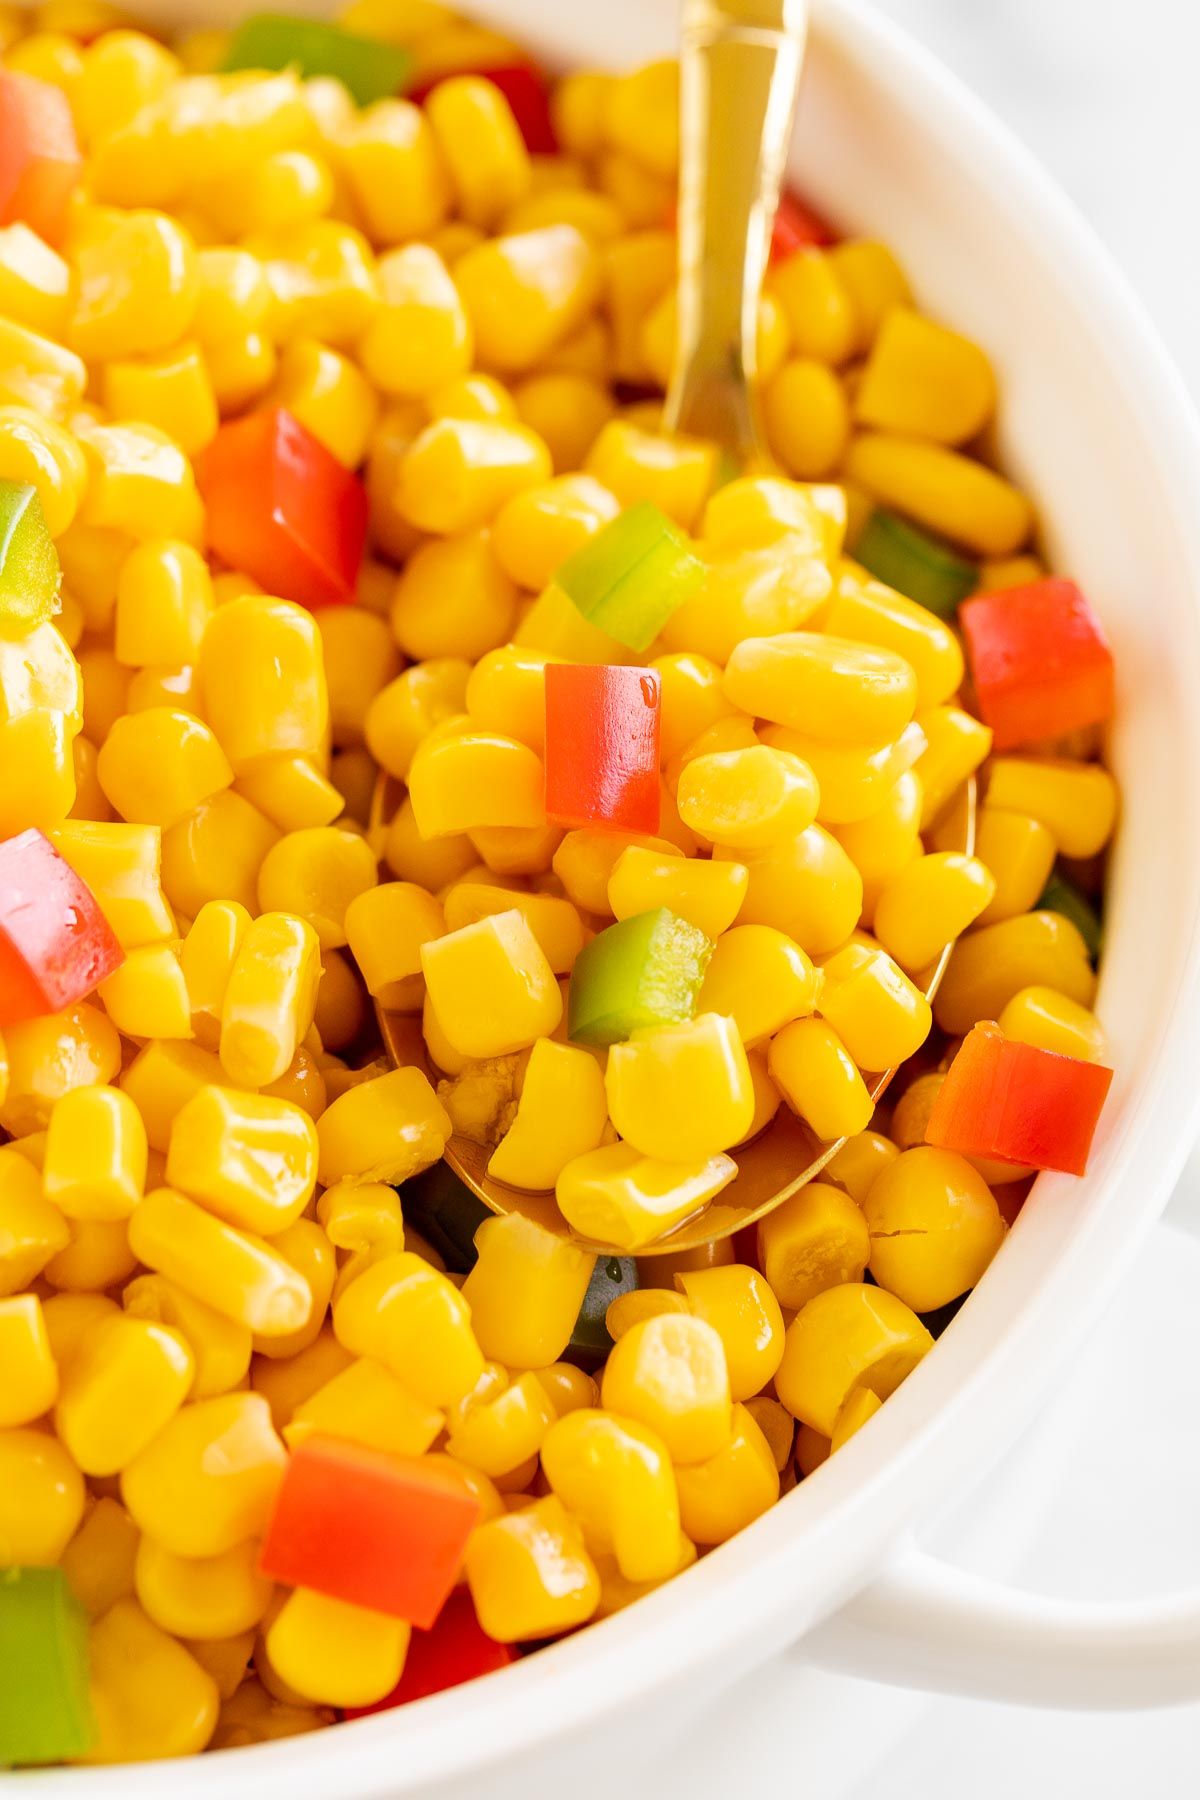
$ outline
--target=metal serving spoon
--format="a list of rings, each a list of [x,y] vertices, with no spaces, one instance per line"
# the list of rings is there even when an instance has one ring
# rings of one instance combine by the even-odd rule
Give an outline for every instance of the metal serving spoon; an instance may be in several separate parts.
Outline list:
[[[807,27],[807,0],[683,0],[681,62],[681,175],[678,217],[679,262],[677,359],[663,415],[668,428],[716,441],[740,467],[769,461],[760,424],[756,382],[758,304],[793,121]],[[820,1173],[842,1146],[823,1143],[783,1104],[768,1129],[735,1153],[738,1176],[715,1200],[664,1236],[636,1250],[638,1256],[673,1254],[724,1238],[764,1216]],[[458,1135],[448,1143],[444,1160],[470,1190],[494,1213],[519,1212],[603,1255],[628,1255],[630,1250],[581,1238],[565,1223],[552,1193],[532,1194],[507,1187],[487,1175],[491,1149]],[[395,1063],[429,1066],[419,1016],[378,1011],[385,1048]],[[974,783],[970,783],[964,810],[963,850],[974,850]],[[925,993],[932,999],[949,958],[947,947],[930,975]],[[869,1078],[871,1098],[879,1100],[895,1070]],[[388,780],[382,776],[375,798],[379,817],[386,817]]]

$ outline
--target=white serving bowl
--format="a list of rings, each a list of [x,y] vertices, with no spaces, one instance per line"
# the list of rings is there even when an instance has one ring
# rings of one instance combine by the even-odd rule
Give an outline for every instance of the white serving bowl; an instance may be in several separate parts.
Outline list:
[[[668,1736],[739,1677],[806,1637],[812,1657],[879,1677],[1057,1704],[1146,1705],[1200,1697],[1200,1598],[1094,1610],[1044,1601],[963,1575],[910,1548],[911,1535],[1005,1450],[1078,1347],[1167,1198],[1193,1135],[1200,1045],[1200,605],[1200,439],[1181,386],[1116,272],[1044,174],[961,86],[857,0],[818,0],[792,168],[806,193],[847,231],[879,234],[899,251],[923,304],[988,346],[1002,377],[1002,454],[1040,506],[1052,561],[1083,583],[1113,636],[1120,689],[1111,755],[1126,801],[1113,875],[1100,1004],[1117,1072],[1086,1180],[1044,1175],[975,1296],[901,1391],[840,1454],[741,1536],[635,1607],[472,1687],[324,1733],[173,1765],[19,1776],[41,1796],[254,1800],[413,1795],[497,1800],[613,1786],[641,1751]],[[488,0],[474,8],[555,64],[629,65],[674,47],[672,0],[609,0],[596,7],[537,0]],[[159,16],[196,20],[198,7],[160,0]],[[205,23],[234,16],[233,0],[203,9]]]

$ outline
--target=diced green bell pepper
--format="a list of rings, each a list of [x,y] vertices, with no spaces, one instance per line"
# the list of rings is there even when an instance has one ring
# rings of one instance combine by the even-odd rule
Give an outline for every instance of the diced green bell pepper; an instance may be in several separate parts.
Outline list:
[[[492,1215],[484,1204],[453,1172],[444,1161],[440,1161],[403,1184],[398,1191],[405,1222],[424,1237],[453,1273],[468,1273],[478,1258],[473,1238],[481,1222]]]
[[[88,1691],[87,1621],[61,1569],[49,1567],[13,1567],[0,1570],[0,1765],[46,1765],[81,1755],[93,1741],[94,1731]]]
[[[853,548],[853,558],[874,577],[946,620],[952,620],[961,601],[976,591],[978,584],[978,566],[960,557],[950,545],[890,512],[877,508],[871,515]]]
[[[704,566],[688,547],[684,533],[653,504],[642,501],[609,523],[559,567],[555,580],[585,618],[614,639],[640,653],[649,647],[678,606],[695,594],[704,579]]]
[[[607,1328],[606,1317],[608,1306],[621,1295],[636,1290],[640,1285],[636,1261],[630,1257],[599,1257],[596,1262],[564,1359],[589,1369],[605,1358],[613,1347],[613,1340]]]
[[[323,21],[267,12],[245,18],[233,35],[223,66],[226,71],[295,69],[302,77],[326,76],[338,79],[361,107],[403,90],[413,63],[408,51],[387,43],[351,33]]]
[[[1096,909],[1075,883],[1056,870],[1051,875],[1037,903],[1038,910],[1052,910],[1067,918],[1075,925],[1086,944],[1089,954],[1094,962],[1099,956],[1103,939],[1103,926],[1101,918]]]
[[[31,484],[0,480],[0,634],[20,637],[58,612],[61,572],[56,549],[46,525],[37,491]]]
[[[627,1039],[635,1030],[690,1020],[713,946],[696,927],[663,907],[624,919],[596,935],[578,956],[571,975],[568,1003],[568,1035],[571,1042],[604,1047]]]

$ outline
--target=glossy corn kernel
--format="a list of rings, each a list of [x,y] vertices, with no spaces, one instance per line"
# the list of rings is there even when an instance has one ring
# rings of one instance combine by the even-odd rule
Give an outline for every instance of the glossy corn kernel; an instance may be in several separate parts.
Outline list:
[[[978,1019],[995,1019],[1017,993],[1029,986],[1047,986],[1083,1007],[1090,1006],[1097,985],[1087,946],[1076,927],[1059,913],[1037,911],[971,932],[955,946],[935,1003],[935,1016],[940,1027],[954,1037],[967,1032]]]
[[[349,1177],[398,1183],[428,1167],[440,1157],[452,1126],[422,1071],[404,1067],[362,1082],[332,1101],[317,1123],[320,1182],[326,1187]]]
[[[473,329],[460,293],[437,252],[424,243],[415,243],[387,253],[377,265],[382,301],[361,343],[360,352],[365,373],[384,393],[406,396],[428,396],[470,370],[474,344]]]
[[[477,373],[472,373],[450,379],[425,396],[425,405],[430,418],[454,417],[501,420],[518,418],[516,405],[508,389],[497,378]]]
[[[952,1152],[921,1146],[906,1151],[878,1177],[864,1203],[864,1216],[871,1239],[871,1272],[880,1285],[917,1311],[932,1312],[975,1286],[1003,1241],[1006,1228],[990,1188],[968,1161]]]
[[[839,465],[851,434],[850,410],[845,390],[834,369],[813,357],[797,357],[787,361],[766,382],[763,397],[764,420],[769,446],[789,474],[801,480],[818,480],[832,474]]]
[[[59,1373],[47,1333],[40,1300],[34,1294],[25,1294],[0,1300],[0,1355],[5,1371],[5,1387],[0,1399],[0,1429],[26,1425],[46,1413],[55,1402],[59,1389]]]
[[[250,593],[218,608],[204,635],[198,666],[203,713],[235,770],[241,772],[263,757],[280,754],[323,755],[328,724],[328,703],[320,635],[311,613],[288,601]]]
[[[115,1079],[120,1061],[120,1043],[113,1025],[98,1008],[86,1003],[6,1028],[5,1041],[8,1060],[8,1091],[0,1111],[0,1124],[17,1138],[48,1126],[55,1105],[69,1092],[103,1085]]]
[[[483,1353],[512,1369],[542,1368],[560,1358],[570,1341],[593,1270],[595,1257],[518,1213],[484,1220],[475,1235],[479,1258],[463,1286],[463,1298],[469,1306],[475,1333]],[[545,1044],[537,1048],[555,1051],[563,1047]]]
[[[78,1087],[61,1096],[50,1115],[43,1168],[44,1195],[69,1217],[109,1220],[127,1218],[142,1196],[146,1177],[147,1139],[141,1116],[128,1095],[114,1088]]]
[[[926,745],[914,767],[922,789],[921,828],[925,829],[935,823],[954,797],[964,781],[981,766],[991,747],[992,735],[989,729],[960,708],[948,705],[922,711],[917,721],[926,735]]]
[[[914,972],[933,962],[945,946],[959,937],[986,909],[996,892],[996,882],[981,859],[953,852],[939,852],[916,859],[886,882],[876,906],[873,929],[878,940],[903,968]]]
[[[830,1437],[844,1402],[855,1387],[866,1386],[882,1400],[890,1396],[932,1346],[933,1340],[924,1325],[903,1301],[881,1289],[849,1282],[820,1293],[804,1306],[788,1328],[783,1359],[776,1377],[776,1389],[782,1403],[802,1424]]]
[[[767,925],[788,935],[810,956],[824,955],[843,943],[858,923],[862,910],[863,886],[860,874],[838,840],[815,824],[803,832],[749,858],[749,888],[739,916],[739,923]],[[716,854],[723,858],[730,854],[719,845]]]
[[[219,1046],[221,1064],[231,1080],[248,1087],[265,1087],[283,1077],[313,1020],[320,969],[318,936],[311,923],[288,912],[265,912],[247,926],[229,966],[221,1000]],[[282,845],[306,834],[292,834]],[[312,901],[311,888],[301,897]]]
[[[161,1275],[147,1274],[138,1277],[123,1290],[122,1305],[129,1316],[167,1326],[187,1343],[193,1358],[193,1379],[187,1398],[198,1400],[214,1397],[238,1387],[246,1377],[251,1357],[251,1335],[249,1329],[217,1311]]]
[[[618,1134],[644,1155],[666,1161],[711,1158],[744,1138],[753,1117],[753,1093],[748,1065],[735,1022],[727,1017],[709,1012],[682,1024],[640,1032],[627,1042],[613,1045],[609,1051],[606,1079],[609,1113]]]
[[[198,281],[194,244],[174,220],[161,212],[106,212],[101,227],[83,238],[75,253],[76,299],[66,330],[71,347],[91,363],[137,354],[152,354],[173,344],[186,332],[196,305]]]
[[[0,229],[0,312],[13,323],[55,336],[60,335],[66,316],[68,303],[69,269],[64,259],[23,222],[17,222]]]
[[[849,1195],[820,1180],[809,1183],[781,1204],[758,1224],[758,1256],[767,1280],[782,1306],[797,1311],[818,1293],[844,1283],[861,1281],[870,1255],[869,1234],[860,1208]]]
[[[57,848],[95,896],[125,951],[175,936],[173,916],[160,884],[161,833],[158,827],[147,824],[96,823],[74,819],[61,824],[52,835]]]
[[[503,506],[520,492],[545,482],[552,473],[551,457],[543,441],[523,426],[499,422],[442,418],[427,427],[413,442],[400,464],[396,502],[403,515],[421,530],[443,534],[471,531],[489,524]]]
[[[259,1394],[233,1393],[185,1406],[122,1472],[122,1497],[137,1525],[156,1543],[178,1557],[220,1556],[263,1534],[286,1463],[286,1453],[273,1428],[267,1401]]]
[[[416,1398],[440,1409],[460,1401],[472,1391],[483,1372],[484,1360],[470,1323],[470,1308],[452,1283],[419,1256],[401,1250],[374,1263],[345,1288],[333,1305],[333,1323],[338,1339],[354,1356],[369,1356],[382,1363]]]
[[[636,846],[627,847],[616,862],[608,887],[609,910],[617,920],[665,906],[714,940],[734,923],[748,886],[748,872],[742,864],[662,854]]]
[[[451,834],[441,838],[429,840],[422,838],[417,828],[410,801],[406,797],[388,827],[383,847],[383,859],[391,873],[401,881],[414,884],[435,893],[456,881],[476,864],[476,852],[468,837],[462,834]],[[323,1042],[330,1042],[323,1032]]]
[[[528,153],[507,100],[491,82],[464,74],[439,83],[431,95],[425,112],[449,173],[459,212],[466,221],[488,229],[528,192],[532,176]]]
[[[286,1441],[293,1448],[313,1430],[405,1456],[422,1456],[444,1429],[445,1414],[414,1397],[384,1365],[370,1358],[358,1358],[339,1370],[298,1405],[283,1430]]]
[[[270,1603],[274,1585],[257,1571],[258,1544],[250,1540],[214,1557],[181,1558],[145,1536],[139,1543],[135,1570],[136,1596],[149,1619],[174,1636],[205,1641],[225,1639],[250,1630],[263,1617]]]
[[[722,1543],[770,1508],[780,1496],[779,1474],[771,1445],[751,1412],[741,1404],[733,1406],[729,1441],[708,1459],[677,1470],[681,1522],[689,1539],[698,1544]]]
[[[850,1138],[826,1166],[827,1175],[844,1189],[860,1207],[874,1181],[898,1154],[897,1146],[887,1137],[876,1131],[865,1131]]]
[[[115,634],[114,648],[118,661],[131,667],[191,665],[196,656],[213,611],[211,578],[203,558],[188,544],[165,539],[152,539],[136,546],[122,564],[116,591]]]
[[[129,1245],[126,1221],[69,1220],[69,1242],[43,1267],[43,1278],[53,1289],[74,1293],[95,1293],[117,1285],[129,1277],[136,1265],[136,1259]]]
[[[32,485],[37,493],[46,527],[51,537],[61,536],[75,516],[87,479],[87,465],[75,437],[62,426],[26,407],[0,406],[0,479]]]
[[[212,730],[188,713],[159,706],[118,718],[100,749],[97,770],[102,789],[116,812],[128,821],[168,828],[231,783],[234,774]]]
[[[852,1391],[839,1412],[830,1442],[830,1453],[840,1449],[879,1409],[883,1402],[870,1388],[857,1388]]]
[[[1046,826],[1027,814],[985,807],[979,817],[976,844],[976,856],[987,867],[996,884],[993,897],[978,920],[982,925],[991,925],[1026,912],[1035,906],[1051,874],[1056,854],[1055,840]]]
[[[607,1144],[566,1164],[556,1184],[556,1197],[561,1214],[581,1237],[632,1251],[643,1247],[701,1209],[736,1176],[736,1164],[726,1155],[670,1163],[643,1156],[629,1144]]]
[[[131,1246],[136,1258],[227,1318],[258,1333],[282,1336],[305,1326],[314,1302],[309,1286],[280,1252],[263,1240],[230,1227],[181,1194],[167,1188],[157,1188],[138,1206],[129,1229]]]
[[[726,667],[725,686],[728,697],[746,712],[823,740],[859,745],[878,744],[894,740],[911,721],[916,704],[916,677],[910,665],[893,651],[819,634],[795,632],[772,638],[750,639],[737,646]]]
[[[445,929],[441,905],[429,892],[408,882],[385,883],[359,894],[346,909],[345,925],[349,946],[370,993],[384,1006],[401,1005],[406,985],[421,973],[421,945],[441,935]]]
[[[961,445],[981,432],[995,407],[996,383],[988,358],[973,342],[904,307],[896,307],[883,318],[856,391],[854,405],[857,420],[871,427],[949,445]]]
[[[1005,1037],[1077,1059],[1103,1062],[1107,1055],[1107,1041],[1102,1025],[1086,1007],[1045,986],[1031,986],[1021,990],[1010,999],[1000,1013],[998,1022]]]
[[[819,789],[809,764],[785,750],[761,746],[695,756],[685,763],[679,778],[677,802],[682,820],[702,837],[735,851],[763,851],[804,831],[813,823],[819,804]]]
[[[316,1186],[317,1132],[307,1113],[285,1101],[213,1086],[204,1088],[185,1104],[173,1122],[166,1171],[168,1182],[229,1224],[266,1237],[283,1231],[298,1218]]]
[[[824,980],[817,1008],[861,1068],[886,1068],[896,1066],[914,1054],[929,1034],[932,1018],[929,1003],[886,952],[852,943],[823,964]]]
[[[809,1015],[817,1002],[823,978],[800,947],[780,931],[765,925],[738,925],[716,941],[697,1002],[697,1012],[731,1016],[745,1044],[758,1043],[794,1019]]]
[[[785,1026],[772,1041],[767,1059],[771,1079],[791,1106],[821,1139],[827,1142],[865,1130],[873,1113],[873,1103],[854,1060],[836,1032],[825,1020],[799,1019]]]
[[[1044,761],[1014,757],[997,757],[991,765],[987,794],[987,807],[1033,817],[1049,831],[1061,855],[1082,858],[1097,854],[1110,839],[1116,822],[1118,795],[1114,778],[1101,766],[1064,760]]]
[[[61,417],[81,401],[87,379],[87,370],[82,358],[51,338],[14,321],[0,319],[0,403],[25,405],[54,417]]]
[[[455,279],[472,326],[479,363],[508,377],[531,370],[583,325],[599,297],[601,277],[599,257],[591,240],[573,225],[563,223],[498,237],[467,252],[455,266]]]
[[[205,903],[198,912],[182,944],[179,959],[187,990],[189,1006],[196,1034],[208,1047],[215,1048],[218,1041],[221,1017],[230,974],[251,920],[248,910],[234,901],[217,900]]]
[[[17,1427],[0,1430],[0,1535],[5,1547],[6,1560],[13,1566],[48,1566],[57,1563],[78,1526],[84,1510],[85,1491],[83,1479],[75,1463],[53,1436],[37,1428]]]
[[[475,1609],[486,1634],[502,1643],[552,1636],[585,1622],[595,1612],[600,1596],[599,1576],[584,1546],[583,1533],[557,1497],[552,1496],[481,1525],[472,1536],[466,1554],[467,1579]]]
[[[121,1313],[100,1320],[87,1330],[65,1368],[55,1414],[55,1430],[77,1465],[89,1476],[109,1476],[123,1470],[173,1418],[187,1397],[195,1371],[191,1350],[181,1336],[168,1327]]]
[[[552,1402],[535,1375],[527,1371],[510,1382],[504,1377],[498,1391],[488,1392],[486,1374],[478,1395],[469,1395],[451,1414],[446,1449],[456,1460],[477,1469],[498,1481],[513,1474],[539,1453],[545,1435],[558,1417]]]
[[[917,704],[920,709],[945,703],[960,687],[964,669],[962,649],[950,628],[921,605],[861,572],[853,565],[842,565],[834,595],[824,615],[825,628],[836,636],[886,647],[901,655],[911,665],[917,680]]]
[[[87,1763],[123,1763],[198,1753],[207,1746],[217,1723],[219,1699],[216,1683],[182,1645],[154,1624],[132,1598],[121,1598],[93,1624],[89,1640],[91,1703],[97,1726],[96,1738],[82,1760]]]
[[[715,446],[697,440],[674,439],[644,430],[624,420],[613,420],[602,429],[586,458],[585,470],[613,493],[624,508],[649,501],[686,530],[694,528],[717,478]]]
[[[399,779],[406,779],[414,754],[426,735],[437,725],[462,712],[470,665],[460,658],[441,658],[405,671],[379,693],[369,707],[365,726],[366,744],[377,761]]]
[[[413,238],[424,239],[445,220],[450,198],[448,178],[424,112],[406,100],[387,97],[356,113],[352,108],[338,133],[337,162],[370,237],[380,243],[403,242]]]
[[[730,1378],[723,1342],[714,1328],[695,1316],[661,1315],[636,1325],[618,1341],[605,1368],[601,1393],[605,1409],[639,1421],[661,1436],[674,1463],[697,1463],[706,1459],[728,1444],[731,1430]]]
[[[692,1315],[712,1326],[724,1345],[733,1401],[745,1400],[760,1392],[772,1379],[783,1353],[784,1325],[779,1302],[765,1278],[755,1269],[742,1263],[729,1266],[685,1272],[675,1277]]]
[[[549,447],[556,472],[562,474],[579,468],[603,426],[614,416],[614,404],[606,387],[596,377],[570,370],[530,376],[514,388],[513,395],[519,417]]]
[[[681,1293],[659,1288],[636,1288],[615,1297],[606,1310],[605,1323],[611,1337],[617,1341],[636,1325],[647,1319],[666,1314],[686,1314],[689,1310],[687,1302]]]
[[[271,1670],[297,1695],[339,1706],[369,1705],[387,1695],[400,1679],[412,1627],[398,1619],[304,1588],[294,1589],[269,1625],[264,1639]]]
[[[281,914],[291,914],[308,923],[323,949],[335,948],[346,942],[345,913],[352,900],[375,884],[377,868],[375,855],[364,838],[338,826],[309,828],[285,834],[265,854],[258,875],[258,902],[263,909]]]
[[[134,1570],[139,1534],[128,1514],[116,1499],[101,1496],[94,1504],[63,1554],[62,1566],[74,1594],[91,1619],[99,1618],[119,1599],[132,1596],[134,1589]]]
[[[844,461],[844,473],[887,506],[893,507],[922,525],[983,556],[1003,557],[1020,549],[1030,534],[1034,517],[1028,501],[1018,490],[990,469],[953,450],[910,437],[867,432],[852,441]]]
[[[562,996],[546,958],[521,913],[514,911],[492,915],[423,945],[421,958],[429,995],[441,1025],[453,1046],[465,1055],[481,1057],[503,1055],[522,1048],[554,1032],[562,1015]]]
[[[404,653],[420,662],[448,657],[479,658],[509,637],[517,616],[517,590],[496,557],[491,536],[484,531],[470,530],[420,545],[412,554],[396,583],[389,612],[394,638]]]
[[[332,740],[338,747],[363,743],[366,714],[373,699],[398,673],[401,661],[386,622],[361,606],[327,606],[315,614],[320,629],[329,701]]]
[[[857,325],[853,302],[831,259],[821,249],[801,248],[773,268],[769,287],[783,308],[796,354],[835,366],[845,361],[854,349]]]
[[[568,1162],[599,1147],[608,1118],[603,1074],[590,1052],[541,1039],[533,1046],[512,1121],[492,1155],[487,1169],[492,1177],[510,1186],[533,1191],[552,1190]],[[505,1355],[500,1359],[511,1364],[515,1358]]]
[[[679,1508],[675,1475],[666,1446],[655,1432],[633,1420],[588,1408],[573,1411],[550,1427],[542,1448],[543,1467],[552,1490],[580,1524],[591,1553],[613,1555],[623,1576],[630,1581],[660,1581],[675,1572],[679,1561]]]
[[[258,873],[266,853],[278,841],[278,831],[258,809],[236,792],[228,789],[212,797],[164,834],[162,842],[162,878],[164,892],[183,915],[194,918],[211,900],[228,900],[248,910],[259,910],[256,889]]]

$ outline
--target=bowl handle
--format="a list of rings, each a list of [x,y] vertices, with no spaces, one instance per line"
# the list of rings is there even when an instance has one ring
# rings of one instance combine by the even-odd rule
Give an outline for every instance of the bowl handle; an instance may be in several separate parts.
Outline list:
[[[1200,1586],[1137,1602],[1090,1604],[1042,1596],[967,1571],[915,1547],[909,1547],[868,1587],[803,1641],[803,1656],[820,1666],[887,1683],[1017,1704],[1104,1711],[1177,1705],[1200,1700]]]

